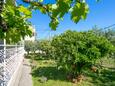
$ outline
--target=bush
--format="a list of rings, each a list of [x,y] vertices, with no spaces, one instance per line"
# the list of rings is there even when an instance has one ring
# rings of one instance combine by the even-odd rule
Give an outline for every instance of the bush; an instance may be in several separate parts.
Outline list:
[[[66,71],[71,74],[73,79],[74,78],[79,77],[80,74],[80,77],[83,72],[83,70],[88,69],[86,68],[91,68],[91,66],[95,64],[96,60],[97,60],[106,56],[110,53],[112,52],[113,48],[112,44],[105,38],[100,36],[101,37],[97,36],[90,31],[86,32],[67,31],[66,32],[58,36],[54,37],[52,41],[52,45],[55,49],[55,57],[57,57],[58,63],[58,68],[62,68],[66,69]]]

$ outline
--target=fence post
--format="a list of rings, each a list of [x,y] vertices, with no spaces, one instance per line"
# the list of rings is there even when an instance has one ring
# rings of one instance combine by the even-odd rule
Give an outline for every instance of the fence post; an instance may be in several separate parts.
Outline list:
[[[6,40],[4,38],[4,46],[3,44],[4,48],[4,53],[3,51],[4,55],[3,57],[4,59],[3,65],[4,63],[3,68],[4,72],[3,76],[3,80],[4,80],[3,86],[5,86],[6,82],[6,77],[5,79],[6,75],[6,59],[5,61],[6,57]]]

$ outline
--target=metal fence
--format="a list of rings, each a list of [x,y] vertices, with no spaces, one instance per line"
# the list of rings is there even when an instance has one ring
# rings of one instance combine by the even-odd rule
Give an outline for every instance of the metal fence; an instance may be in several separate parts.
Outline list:
[[[22,62],[24,53],[24,47],[20,45],[9,45],[3,46],[5,45],[0,45],[0,86],[8,86],[8,82],[9,83],[11,79],[19,64]]]

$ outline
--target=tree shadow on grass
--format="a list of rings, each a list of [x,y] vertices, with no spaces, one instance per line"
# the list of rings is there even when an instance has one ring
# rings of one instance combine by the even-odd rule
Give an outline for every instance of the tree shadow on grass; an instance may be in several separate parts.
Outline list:
[[[32,76],[36,78],[37,77],[43,77],[41,76],[47,77],[48,80],[54,80],[67,81],[66,78],[66,72],[63,70],[59,70],[55,67],[40,67],[38,68],[33,70],[32,72]]]
[[[97,73],[87,72],[86,74],[87,76],[92,78],[92,80],[90,82],[94,84],[96,86],[115,86],[115,68],[110,68],[106,69],[102,70],[103,71],[99,74],[101,75],[95,74]]]

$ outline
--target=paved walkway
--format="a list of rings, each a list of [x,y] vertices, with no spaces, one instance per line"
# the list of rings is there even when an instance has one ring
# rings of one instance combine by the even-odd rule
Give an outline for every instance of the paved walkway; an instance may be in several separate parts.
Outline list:
[[[23,65],[21,78],[19,82],[19,85],[17,86],[33,86],[32,83],[32,77],[30,73],[31,73],[31,69],[30,64],[28,59],[24,59],[24,61]]]

